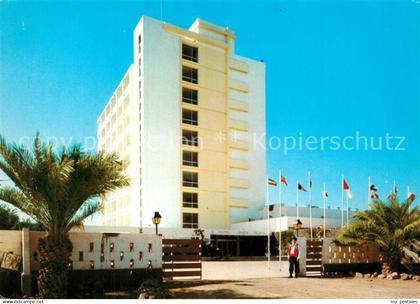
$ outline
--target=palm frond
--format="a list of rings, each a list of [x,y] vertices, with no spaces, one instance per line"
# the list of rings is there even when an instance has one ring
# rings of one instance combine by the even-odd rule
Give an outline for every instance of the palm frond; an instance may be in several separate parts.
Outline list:
[[[76,227],[83,227],[83,221],[89,217],[102,210],[102,206],[98,200],[94,199],[85,202],[73,216],[67,224],[66,229],[68,232],[71,228]]]

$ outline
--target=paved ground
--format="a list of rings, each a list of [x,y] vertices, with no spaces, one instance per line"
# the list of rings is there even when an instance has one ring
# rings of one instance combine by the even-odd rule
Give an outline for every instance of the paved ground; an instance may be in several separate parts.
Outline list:
[[[280,265],[278,261],[271,261],[268,268],[268,263],[265,261],[209,261],[205,262],[202,262],[202,276],[203,280],[230,280],[254,278],[283,277],[288,275],[288,262],[281,262],[282,270],[280,273]]]
[[[396,280],[392,281],[380,279],[375,279],[371,281],[367,279],[343,278],[337,279],[307,278],[290,279],[286,278],[253,278],[255,279],[224,281],[215,281],[187,282],[171,283],[169,287],[170,292],[173,298],[180,299],[250,299],[254,298],[267,299],[285,299],[308,298],[330,298],[349,299],[353,298],[402,299],[420,299],[420,282]]]
[[[283,272],[279,272],[279,262],[272,262],[269,269],[266,262],[203,262],[203,281],[172,282],[167,285],[173,298],[185,299],[228,298],[234,299],[265,298],[283,299],[298,298],[392,298],[420,298],[420,282],[396,280],[392,281],[380,279],[366,279],[344,278],[338,279],[310,278],[287,279],[287,263],[282,263]]]

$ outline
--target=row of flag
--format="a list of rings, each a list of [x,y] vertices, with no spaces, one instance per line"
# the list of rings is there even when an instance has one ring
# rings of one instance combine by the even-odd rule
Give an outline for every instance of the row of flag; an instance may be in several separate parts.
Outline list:
[[[343,179],[343,188],[346,192],[349,199],[353,198],[352,197],[352,194],[350,190],[350,188],[347,182]],[[276,180],[269,178],[267,180],[269,186],[277,186],[278,184]],[[303,185],[299,183],[298,182],[297,187],[299,191],[307,192],[307,191]],[[283,183],[287,186],[288,186],[288,182],[286,178],[283,176],[281,176],[281,183]],[[313,179],[309,178],[309,188],[312,188],[312,180]],[[323,193],[323,197],[328,197],[328,194],[325,190]]]
[[[370,185],[369,190],[370,191],[369,195],[372,200],[377,199],[379,199],[378,188],[377,188],[374,184]],[[348,199],[352,199],[353,196],[351,192],[349,184],[348,184],[344,178],[342,180],[342,187],[343,189],[346,193]],[[392,191],[387,197],[388,200],[392,200],[394,196],[398,195],[398,190],[395,184]],[[269,186],[277,186],[278,184],[276,180],[269,178],[267,180]],[[408,192],[407,196],[409,201],[414,201],[416,197],[414,193]],[[307,192],[307,191],[303,185],[299,183],[297,183],[297,189],[300,191]],[[288,182],[286,178],[283,176],[280,177],[280,182],[288,186]],[[328,197],[328,193],[324,190],[322,195],[324,199],[325,198]],[[312,188],[312,180],[313,179],[309,178],[309,188]]]

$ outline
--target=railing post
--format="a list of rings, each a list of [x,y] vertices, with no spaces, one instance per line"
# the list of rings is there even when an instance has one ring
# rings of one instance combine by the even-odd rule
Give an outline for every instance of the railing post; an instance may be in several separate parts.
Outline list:
[[[21,290],[22,296],[32,296],[32,285],[30,265],[30,238],[29,229],[27,228],[23,228],[22,231],[22,262],[21,285]]]
[[[302,276],[306,276],[306,256],[307,246],[306,241],[308,240],[304,237],[298,237],[298,239],[297,243],[299,244],[300,250],[299,271],[300,270],[299,274]]]

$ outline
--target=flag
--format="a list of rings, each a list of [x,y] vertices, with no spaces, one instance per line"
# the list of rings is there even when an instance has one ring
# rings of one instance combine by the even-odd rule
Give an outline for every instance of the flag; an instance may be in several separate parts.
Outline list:
[[[310,175],[309,182],[309,188],[312,188],[312,179]]]
[[[305,192],[306,192],[306,189],[300,184],[298,184],[298,190]]]
[[[345,180],[343,178],[343,188],[346,192],[348,198],[351,199],[352,199],[352,194],[350,190],[349,186]]]
[[[370,195],[371,199],[378,199],[379,197],[379,195],[377,193],[378,190],[376,186],[372,184],[370,187]]]
[[[323,198],[327,198],[328,197],[328,193],[325,191],[323,191]]]
[[[389,201],[392,201],[394,197],[394,194],[392,193],[388,195],[387,198]]]
[[[268,181],[268,185],[273,186],[277,186],[277,182],[274,180],[270,178],[268,178],[267,183]]]
[[[398,194],[398,190],[396,184],[394,187],[394,193],[393,191],[394,195],[396,195]]]
[[[408,193],[408,197],[407,202],[408,200],[411,204],[416,198],[415,194],[414,194],[410,192]]]
[[[281,176],[281,182],[284,183],[287,187],[288,185],[287,179],[283,176]]]

